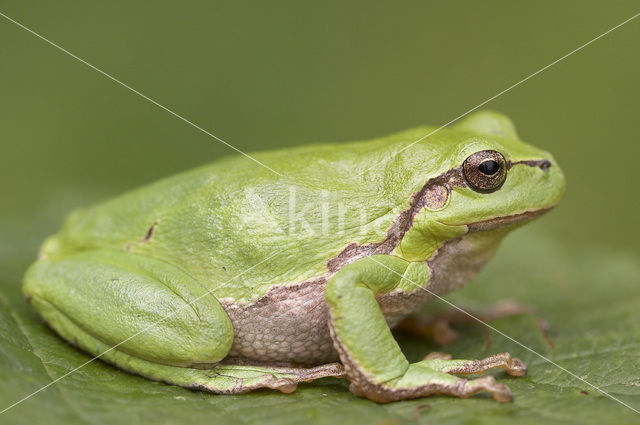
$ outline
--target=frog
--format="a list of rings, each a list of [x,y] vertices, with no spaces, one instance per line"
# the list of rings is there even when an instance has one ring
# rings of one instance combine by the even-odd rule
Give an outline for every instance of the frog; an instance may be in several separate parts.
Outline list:
[[[439,395],[466,398],[481,392],[502,403],[514,397],[509,387],[485,371],[498,367],[515,377],[526,373],[524,362],[504,352],[481,359],[454,359],[449,355],[433,353],[416,362],[408,361],[392,332],[397,325],[432,301],[467,285],[494,254],[506,234],[552,209],[564,197],[565,177],[552,155],[521,140],[511,119],[495,111],[478,111],[445,128],[419,127],[367,141],[316,144],[219,158],[212,163],[163,179],[110,200],[71,212],[58,233],[44,240],[37,259],[26,271],[22,288],[27,299],[51,329],[76,347],[122,370],[168,384],[220,394],[241,394],[264,388],[291,394],[301,383],[323,378],[347,379],[351,393],[381,403]]]

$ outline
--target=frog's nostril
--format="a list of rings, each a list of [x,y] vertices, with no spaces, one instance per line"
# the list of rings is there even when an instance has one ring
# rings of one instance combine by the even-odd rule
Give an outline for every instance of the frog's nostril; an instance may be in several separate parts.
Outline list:
[[[547,170],[552,165],[550,161],[546,160],[543,160],[539,162],[539,167],[543,170]]]

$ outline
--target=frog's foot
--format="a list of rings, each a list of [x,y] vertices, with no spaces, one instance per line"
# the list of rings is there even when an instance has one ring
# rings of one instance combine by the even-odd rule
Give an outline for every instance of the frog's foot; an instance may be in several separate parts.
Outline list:
[[[525,364],[519,359],[510,356],[507,352],[497,354],[478,360],[451,360],[451,356],[444,353],[431,353],[424,359],[433,360],[442,360],[442,365],[438,370],[451,374],[460,374],[464,375],[471,374],[479,374],[494,368],[501,368],[505,370],[508,375],[515,376],[523,376],[527,369]]]
[[[526,367],[518,358],[513,358],[507,353],[501,353],[479,360],[451,360],[451,356],[445,353],[434,352],[427,355],[423,361],[411,365],[403,377],[384,382],[376,383],[372,382],[370,378],[352,379],[350,390],[360,396],[379,402],[387,402],[428,396],[438,394],[448,395],[463,398],[467,398],[479,392],[489,392],[497,402],[509,402],[512,398],[512,393],[509,387],[496,381],[494,377],[487,376],[471,380],[459,378],[451,375],[480,373],[493,368],[503,368],[509,375],[518,376],[525,375]]]
[[[485,391],[491,394],[494,399],[499,402],[510,402],[513,396],[511,389],[506,385],[498,382],[491,376],[487,376],[473,380],[467,380],[461,379],[462,383],[459,387],[447,388],[441,393],[462,398],[467,398],[479,392]]]
[[[412,373],[423,377],[422,384],[418,385],[413,380],[405,382],[406,377],[385,383],[373,384],[369,382],[353,381],[350,386],[350,391],[359,396],[381,403],[424,397],[434,395],[447,395],[462,398],[468,398],[479,392],[489,392],[497,402],[509,402],[512,398],[512,392],[507,385],[497,382],[493,376],[487,376],[471,380],[455,377],[446,373],[438,372],[421,364],[422,371],[418,371],[417,365],[412,365]]]
[[[427,320],[423,320],[414,316],[410,316],[397,325],[396,329],[405,332],[425,337],[433,338],[436,343],[444,346],[449,345],[456,341],[459,337],[459,333],[451,327],[454,325],[471,325],[479,323],[474,317],[483,322],[489,321],[521,314],[531,314],[537,326],[548,345],[553,349],[554,345],[548,334],[549,326],[547,322],[535,316],[531,308],[527,306],[511,300],[503,300],[479,312],[471,311],[467,310],[468,314],[458,309],[454,309],[434,314]],[[489,345],[488,334],[483,334],[486,340],[485,347]]]

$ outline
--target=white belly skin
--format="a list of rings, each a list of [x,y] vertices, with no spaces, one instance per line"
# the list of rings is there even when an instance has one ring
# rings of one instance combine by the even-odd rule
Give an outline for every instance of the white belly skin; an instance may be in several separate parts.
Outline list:
[[[234,328],[234,342],[227,358],[262,363],[298,364],[307,366],[336,361],[339,357],[334,350],[327,323],[328,313],[324,296],[325,278],[319,278],[292,285],[272,287],[266,294],[256,301],[247,305],[226,305],[223,299],[222,304],[230,318]]]
[[[329,275],[292,285],[272,287],[264,296],[252,303],[243,305],[221,302],[232,322],[235,332],[233,345],[225,361],[233,363],[260,363],[311,366],[340,360],[333,346],[328,327],[328,310],[323,292]],[[497,245],[489,247],[474,243],[466,236],[448,242],[440,249],[435,257],[427,263],[431,271],[431,277],[426,289],[418,288],[411,292],[392,291],[377,298],[385,318],[392,328],[410,314],[418,310],[436,294],[443,295],[463,286],[477,273],[493,254]]]

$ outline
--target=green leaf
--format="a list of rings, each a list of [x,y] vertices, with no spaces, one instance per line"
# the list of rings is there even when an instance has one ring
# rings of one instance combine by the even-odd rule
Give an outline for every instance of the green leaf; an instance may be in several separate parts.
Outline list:
[[[432,351],[447,351],[459,358],[477,358],[504,351],[521,358],[529,367],[527,376],[515,378],[495,371],[496,378],[510,386],[515,394],[513,403],[499,404],[483,394],[464,400],[445,397],[436,397],[386,404],[379,404],[351,395],[346,380],[328,379],[301,385],[295,393],[287,395],[265,390],[238,396],[224,396],[192,391],[133,376],[96,360],[73,371],[91,358],[63,341],[47,328],[22,298],[19,289],[19,275],[29,261],[26,254],[5,267],[0,282],[0,409],[7,407],[68,373],[73,372],[0,415],[2,423],[27,424],[53,422],[77,424],[145,423],[288,424],[413,424],[417,423],[538,424],[542,422],[578,424],[639,423],[639,415],[518,344],[479,324],[458,326],[461,338],[448,348],[403,333],[397,336],[409,358],[415,360]],[[556,349],[551,348],[537,326],[533,315],[525,314],[493,320],[490,324],[516,340],[630,406],[640,409],[640,312],[640,263],[637,257],[628,253],[586,248],[568,248],[534,226],[517,232],[508,238],[495,259],[468,287],[446,298],[461,307],[474,311],[508,298],[533,308],[537,316],[550,324],[549,335]],[[424,312],[449,308],[442,301],[434,301]]]

